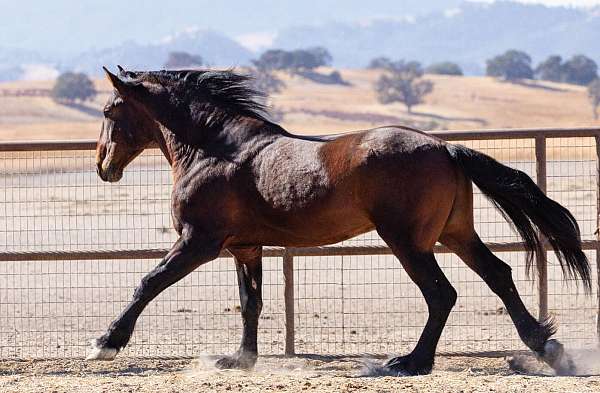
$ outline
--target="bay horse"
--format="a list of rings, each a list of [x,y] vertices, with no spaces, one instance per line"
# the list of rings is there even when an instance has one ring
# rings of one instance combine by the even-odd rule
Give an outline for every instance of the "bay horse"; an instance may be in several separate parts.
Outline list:
[[[428,318],[417,344],[409,354],[388,360],[382,367],[392,375],[417,375],[431,373],[438,340],[458,295],[436,262],[433,249],[438,240],[459,256],[501,298],[523,342],[558,373],[570,374],[575,371],[561,344],[550,337],[557,331],[552,320],[538,321],[525,308],[512,279],[511,268],[488,249],[474,229],[472,181],[515,227],[528,247],[527,266],[531,267],[534,254],[542,251],[546,240],[553,248],[566,275],[580,279],[588,293],[590,289],[590,264],[582,251],[578,223],[567,209],[547,197],[525,173],[508,167],[483,154],[460,145],[451,144],[420,131],[403,126],[391,126],[332,136],[298,136],[269,121],[258,92],[254,90],[248,77],[231,71],[126,71],[120,67],[117,75],[103,68],[114,89],[104,108],[104,118],[97,146],[97,173],[103,181],[119,182],[126,166],[145,149],[159,147],[172,168],[173,183],[171,213],[178,239],[160,263],[142,279],[131,301],[103,335],[94,341],[88,359],[111,360],[129,342],[137,319],[150,300],[197,268],[218,257],[224,248],[234,256],[239,286],[243,332],[239,351],[216,361],[219,368],[252,369],[258,356],[257,329],[262,306],[261,290],[262,272],[261,255],[263,246],[305,247],[336,243],[375,229],[422,292],[428,307]]]

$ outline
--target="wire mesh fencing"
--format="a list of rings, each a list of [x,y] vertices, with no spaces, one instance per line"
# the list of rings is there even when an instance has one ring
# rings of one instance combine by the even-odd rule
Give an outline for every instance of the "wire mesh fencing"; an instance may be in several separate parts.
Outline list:
[[[169,167],[159,151],[147,151],[127,168],[122,181],[113,185],[100,182],[94,171],[94,153],[88,149],[72,150],[0,151],[0,253],[61,252],[62,258],[0,262],[0,358],[84,357],[89,340],[99,336],[126,304],[142,276],[159,261],[155,259],[129,259],[128,251],[168,248],[175,239],[169,212],[171,181]],[[393,256],[378,252],[368,255],[353,255],[336,252],[336,247],[385,246],[375,233],[369,233],[331,247],[326,254],[293,257],[293,339],[296,353],[346,354],[407,352],[418,339],[427,317],[427,307],[419,291]],[[205,265],[160,295],[143,313],[125,356],[196,356],[203,353],[226,353],[236,350],[242,331],[234,263],[230,258],[221,258]],[[472,271],[452,254],[437,253],[437,260],[460,296],[449,319],[438,348],[444,352],[474,352],[525,349],[501,303]],[[598,192],[595,132],[586,137],[547,138],[545,149],[547,194],[573,211],[589,244],[596,239]],[[560,322],[558,337],[572,347],[597,344],[598,283],[595,245],[586,251],[592,263],[594,293],[589,297],[573,281],[565,281],[552,253],[548,253],[547,288],[548,313]],[[287,344],[285,291],[281,257],[264,258],[264,305],[259,327],[259,346],[262,353],[282,354]],[[536,143],[534,138],[460,141],[536,178]],[[477,231],[486,242],[509,244],[521,241],[498,213],[477,189],[474,198]],[[535,316],[540,308],[539,278],[526,276],[524,251],[498,252],[498,256],[513,267],[513,276],[525,304]],[[63,255],[80,250],[120,250],[114,259],[68,259]]]
[[[296,258],[295,269],[297,285],[297,351],[325,353],[352,352],[386,353],[409,351],[418,339],[427,318],[427,306],[418,289],[410,280],[392,255],[309,257]],[[442,352],[482,352],[525,349],[502,303],[472,271],[453,254],[436,254],[437,260],[458,293],[458,301],[450,316],[438,347]],[[548,139],[547,154],[547,186],[549,195],[571,210],[579,222],[583,240],[595,240],[597,217],[597,163],[594,137]],[[585,295],[581,286],[571,280],[566,281],[553,254],[549,253],[548,287],[549,314],[559,322],[559,338],[571,346],[583,347],[597,344],[596,316],[598,312],[596,251],[590,250],[587,255],[592,264],[594,293],[590,296]],[[491,156],[512,167],[522,170],[537,181],[535,139],[519,139],[455,141]],[[475,186],[474,213],[477,231],[484,241],[499,243],[520,242],[519,238],[500,214]],[[533,314],[537,315],[540,301],[535,272],[528,277],[525,264],[525,252],[502,252],[496,254],[513,268],[513,277],[523,301]],[[383,245],[376,233],[369,233],[342,244]]]

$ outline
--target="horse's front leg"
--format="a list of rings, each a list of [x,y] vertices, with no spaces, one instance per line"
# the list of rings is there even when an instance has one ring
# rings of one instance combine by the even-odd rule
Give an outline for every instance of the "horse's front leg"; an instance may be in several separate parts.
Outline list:
[[[229,369],[233,368],[244,369],[251,369],[255,364],[258,356],[257,345],[257,336],[258,322],[262,307],[262,247],[253,247],[249,248],[244,248],[228,249],[234,257],[236,266],[243,323],[243,333],[240,347],[238,351],[231,356],[227,356],[220,359],[216,362],[216,367],[223,369]]]
[[[200,236],[194,236],[185,231],[169,252],[157,266],[143,278],[135,291],[131,301],[117,318],[112,322],[104,335],[92,342],[93,349],[86,359],[91,360],[113,360],[118,352],[127,345],[133,332],[137,319],[147,304],[164,290],[184,277],[201,265],[218,257],[221,249],[222,242],[207,239]]]

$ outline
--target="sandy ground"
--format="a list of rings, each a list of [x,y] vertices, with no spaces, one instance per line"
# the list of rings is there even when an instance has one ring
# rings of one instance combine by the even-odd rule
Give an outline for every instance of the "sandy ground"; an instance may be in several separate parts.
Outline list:
[[[90,363],[79,360],[35,361],[7,361],[0,363],[0,390],[5,393],[28,393],[39,392],[56,393],[85,391],[89,393],[102,392],[149,392],[153,393],[190,392],[298,392],[303,391],[326,392],[545,392],[598,392],[600,388],[600,376],[568,377],[552,377],[547,370],[530,359],[532,369],[524,373],[511,370],[504,358],[439,357],[432,375],[413,377],[359,377],[362,367],[361,359],[353,358],[328,359],[324,358],[292,358],[270,357],[260,359],[254,371],[221,371],[213,368],[208,358],[192,360],[188,359],[173,360],[124,358],[113,362]]]

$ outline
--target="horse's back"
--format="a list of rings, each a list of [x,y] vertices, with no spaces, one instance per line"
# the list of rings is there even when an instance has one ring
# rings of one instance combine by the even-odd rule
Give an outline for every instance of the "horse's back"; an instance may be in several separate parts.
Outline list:
[[[252,166],[256,182],[257,189],[265,199],[276,207],[285,208],[297,208],[305,206],[315,200],[330,194],[334,189],[360,187],[360,175],[384,166],[429,167],[427,163],[417,161],[418,157],[432,153],[449,158],[443,147],[443,142],[420,131],[403,127],[391,126],[344,134],[339,134],[329,139],[308,137],[289,137],[279,138],[260,152],[255,158]]]

